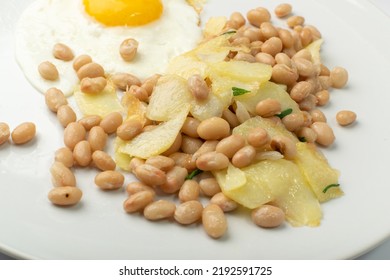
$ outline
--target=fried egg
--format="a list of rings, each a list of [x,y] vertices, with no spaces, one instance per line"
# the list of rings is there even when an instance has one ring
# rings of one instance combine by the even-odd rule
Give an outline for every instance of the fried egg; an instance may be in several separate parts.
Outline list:
[[[105,69],[106,74],[124,72],[133,74],[142,80],[156,73],[163,73],[170,59],[195,47],[201,37],[201,31],[199,25],[199,14],[184,0],[35,0],[23,13],[18,22],[15,34],[15,52],[16,58],[23,72],[32,85],[42,92],[51,87],[57,87],[68,95],[72,93],[74,87],[78,82],[77,76],[72,67],[72,63],[54,58],[52,52],[53,46],[57,43],[61,43],[70,47],[75,55],[88,54]],[[131,37],[139,42],[137,56],[131,61],[124,61],[119,52],[119,47],[123,41]],[[49,61],[57,67],[59,74],[59,79],[52,81],[45,80],[40,75],[37,69],[38,65],[45,61]]]

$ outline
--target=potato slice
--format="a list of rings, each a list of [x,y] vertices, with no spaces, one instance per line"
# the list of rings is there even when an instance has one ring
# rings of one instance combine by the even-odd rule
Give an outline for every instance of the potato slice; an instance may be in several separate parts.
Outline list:
[[[206,23],[203,32],[203,36],[206,38],[211,38],[215,36],[220,35],[223,30],[224,29],[227,22],[227,18],[223,16],[218,16],[220,17],[211,17]]]
[[[160,154],[167,150],[173,143],[181,129],[188,114],[189,110],[189,105],[183,105],[181,112],[177,112],[175,117],[161,124],[152,130],[144,132],[140,134],[122,146],[118,148],[119,153],[123,153],[128,155],[131,157],[137,157],[146,159],[152,156],[155,156]]]
[[[312,62],[315,64],[321,64],[321,59],[320,52],[321,46],[323,43],[324,42],[323,39],[318,39],[316,40],[307,46],[306,47],[307,50],[309,50],[312,56]]]
[[[127,143],[118,137],[116,137],[114,145],[115,155],[115,161],[118,167],[126,171],[130,171],[129,165],[132,158],[132,157],[127,154],[120,152],[120,151],[126,144]]]
[[[81,91],[80,86],[77,86],[74,92],[74,96],[77,104],[81,112],[85,115],[98,115],[102,117],[112,112],[119,112],[123,113],[124,109],[117,95],[116,89],[112,82],[108,82],[107,85],[103,91],[97,94],[88,94]]]
[[[251,114],[256,115],[255,110],[257,103],[268,98],[276,99],[281,103],[282,111],[291,108],[293,111],[295,113],[300,111],[299,107],[295,101],[291,99],[290,95],[280,86],[274,83],[267,81],[260,85],[260,87],[256,90],[239,96],[235,96],[234,99],[240,101],[247,109]],[[252,89],[245,88],[244,89],[250,90]]]
[[[183,110],[183,108],[188,107],[190,102],[193,98],[188,88],[187,81],[183,78],[177,75],[165,75],[160,78],[156,86],[150,99],[149,104],[147,108],[147,117],[152,120],[161,121],[167,121],[173,119],[177,114]]]
[[[297,156],[294,160],[309,183],[313,191],[317,197],[320,202],[324,202],[329,200],[335,198],[342,196],[343,192],[339,186],[335,186],[325,190],[326,187],[332,185],[338,185],[339,176],[339,172],[331,167],[328,162],[326,158],[317,150],[315,146],[305,143],[298,143],[296,144],[298,152]]]

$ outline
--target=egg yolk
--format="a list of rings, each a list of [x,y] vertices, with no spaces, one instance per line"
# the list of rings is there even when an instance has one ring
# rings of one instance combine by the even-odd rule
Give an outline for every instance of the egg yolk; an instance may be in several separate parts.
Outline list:
[[[163,6],[160,0],[83,0],[86,12],[91,16],[101,23],[108,26],[139,26],[147,24],[159,18],[163,11]]]

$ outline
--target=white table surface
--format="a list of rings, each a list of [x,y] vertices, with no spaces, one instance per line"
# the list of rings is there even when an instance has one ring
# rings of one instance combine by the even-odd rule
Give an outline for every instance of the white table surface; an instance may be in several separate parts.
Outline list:
[[[390,260],[390,239],[388,239],[388,240],[384,242],[379,246],[357,258],[359,260]],[[373,3],[381,10],[389,16],[390,16],[390,1],[388,0],[369,0]],[[15,258],[0,252],[0,260],[14,260]]]

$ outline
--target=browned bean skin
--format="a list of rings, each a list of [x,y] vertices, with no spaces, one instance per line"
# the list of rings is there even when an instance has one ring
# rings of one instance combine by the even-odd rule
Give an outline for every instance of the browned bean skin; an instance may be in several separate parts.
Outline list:
[[[56,88],[49,88],[45,93],[45,100],[46,104],[51,111],[56,113],[59,107],[63,105],[67,105],[68,103],[66,98],[62,91]]]
[[[24,144],[30,141],[35,137],[36,131],[36,127],[34,123],[30,122],[25,122],[14,128],[14,129],[11,133],[11,137],[14,144]]]
[[[103,128],[99,126],[95,126],[90,129],[88,136],[88,140],[91,146],[92,151],[100,150],[104,150],[105,147],[107,142],[108,136],[105,132]]]
[[[123,205],[124,209],[127,213],[132,213],[137,212],[142,210],[149,204],[153,202],[155,194],[149,191],[141,191],[132,195],[127,199],[125,201]]]
[[[213,238],[218,238],[222,237],[225,233],[227,229],[227,221],[224,213],[221,208],[217,205],[213,204],[209,204],[203,209],[202,214],[202,223],[205,230],[208,235]]]
[[[10,130],[8,124],[4,123],[5,122],[0,122],[0,145],[1,145],[7,141],[10,137]]]
[[[281,136],[277,135],[271,139],[270,145],[272,149],[278,151],[282,154],[283,154],[286,159],[294,159],[296,156],[297,152],[295,143],[289,138],[285,136]]]
[[[103,171],[96,175],[95,178],[95,184],[100,188],[103,190],[114,190],[119,189],[123,186],[124,180],[124,176],[120,172],[111,170],[106,170],[108,171]]]
[[[183,203],[176,207],[176,209],[174,215],[175,220],[179,223],[184,225],[188,225],[196,222],[200,220],[202,215],[203,206],[202,205],[199,201],[194,200],[192,201],[188,201]]]
[[[72,186],[64,186],[60,187],[57,187],[52,189],[48,194],[48,199],[54,204],[60,206],[69,206],[77,204],[81,199],[82,197],[82,192],[79,188]]]
[[[172,202],[165,200],[159,200],[149,204],[144,208],[144,212],[143,213],[146,219],[153,221],[170,218],[173,217],[174,213],[176,209],[176,205]]]
[[[73,150],[76,144],[81,141],[85,139],[86,134],[86,130],[85,129],[80,123],[76,122],[71,122],[73,123],[68,124],[64,131],[64,143],[69,149]]]

